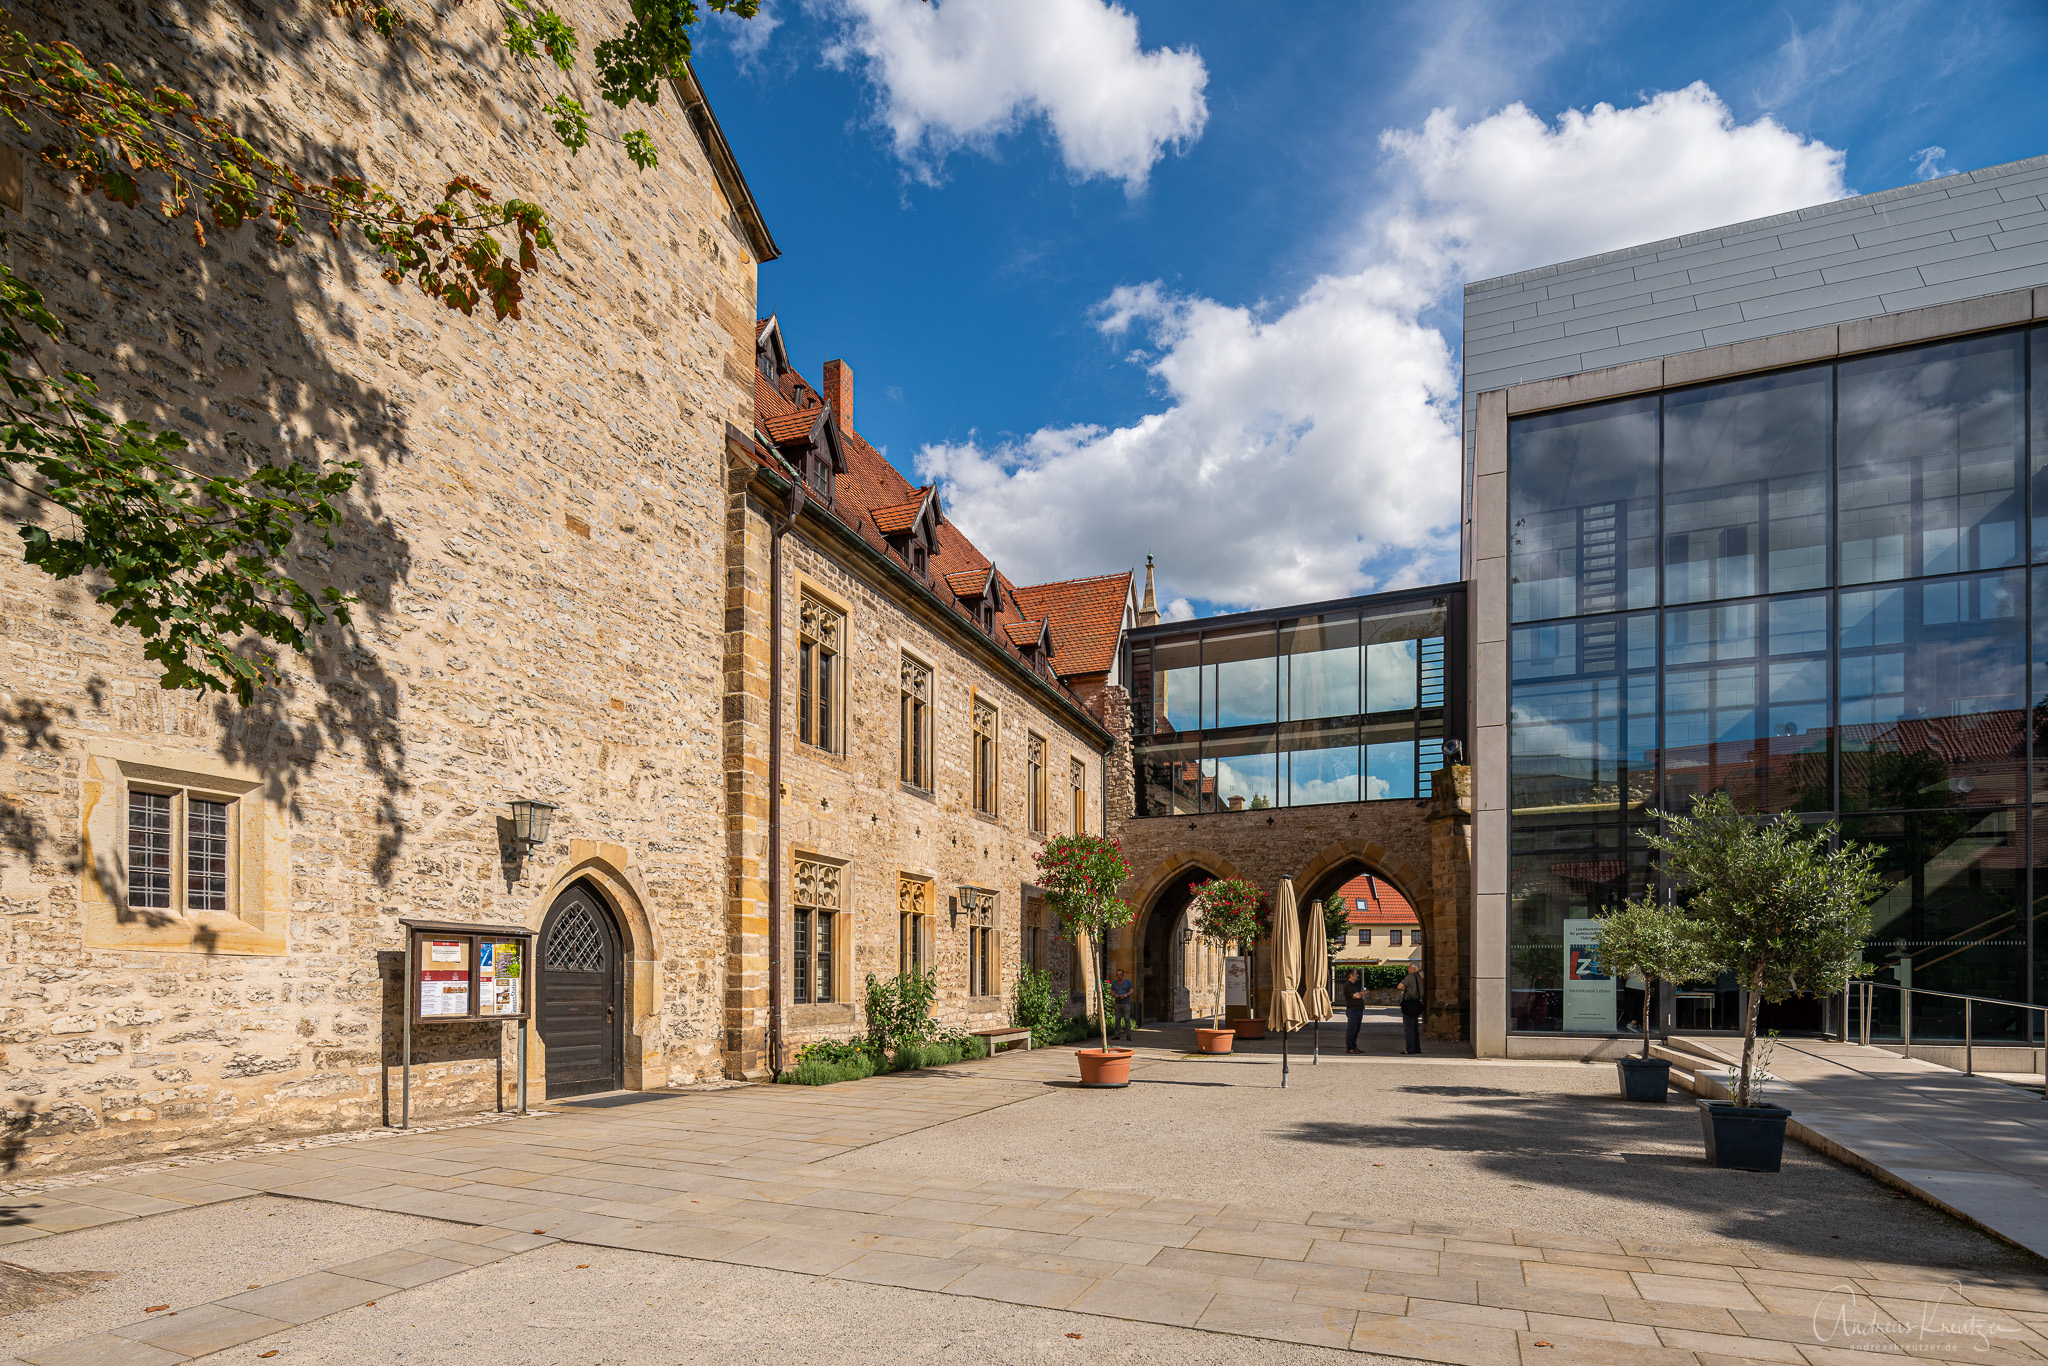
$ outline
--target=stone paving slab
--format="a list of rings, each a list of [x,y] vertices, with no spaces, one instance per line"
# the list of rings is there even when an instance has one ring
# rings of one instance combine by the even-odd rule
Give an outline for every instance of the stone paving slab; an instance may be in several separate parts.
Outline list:
[[[1787,1131],[1806,1145],[1867,1172],[2038,1256],[2048,1256],[2048,1102],[2038,1093],[1875,1048],[1841,1041],[1779,1040],[1770,1069],[1784,1084],[1772,1096],[1794,1112]],[[1694,1087],[1710,1095],[1725,1096],[1727,1087],[1708,1069],[1701,1069]],[[1719,1040],[1678,1040],[1685,1051],[1717,1057]]]
[[[471,1226],[453,1234],[181,1311],[183,1338],[156,1319],[30,1357],[31,1366],[185,1359],[184,1347],[264,1323],[299,1324],[558,1240],[744,1265],[1276,1340],[1453,1363],[1711,1363],[1723,1361],[1867,1362],[1870,1351],[1961,1359],[2048,1361],[2048,1275],[1918,1268],[1892,1260],[1801,1256],[1748,1245],[1684,1244],[1412,1221],[1337,1210],[1251,1205],[938,1173],[910,1175],[834,1167],[841,1144],[783,1140],[769,1159],[758,1141],[789,1119],[838,1132],[857,1114],[865,1131],[889,1137],[1036,1094],[1068,1064],[1025,1071],[1008,1060],[839,1085],[823,1096],[780,1086],[672,1097],[625,1108],[560,1111],[540,1120],[228,1164],[151,1173],[118,1189],[179,1208],[270,1178],[275,1193],[423,1214]],[[16,1205],[31,1230],[93,1215],[115,1219],[145,1215],[40,1196]],[[1819,1327],[1838,1318],[1859,1331],[1824,1340]]]

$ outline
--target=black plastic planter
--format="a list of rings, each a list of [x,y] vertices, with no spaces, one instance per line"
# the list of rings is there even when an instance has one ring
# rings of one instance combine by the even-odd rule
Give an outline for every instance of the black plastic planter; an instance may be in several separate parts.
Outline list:
[[[1707,1161],[1719,1168],[1776,1173],[1781,1167],[1786,1125],[1791,1112],[1784,1107],[1768,1104],[1739,1107],[1730,1102],[1700,1099],[1699,1104]]]
[[[1623,1097],[1626,1101],[1664,1103],[1668,1100],[1670,1063],[1663,1059],[1632,1057],[1617,1059],[1617,1069]]]

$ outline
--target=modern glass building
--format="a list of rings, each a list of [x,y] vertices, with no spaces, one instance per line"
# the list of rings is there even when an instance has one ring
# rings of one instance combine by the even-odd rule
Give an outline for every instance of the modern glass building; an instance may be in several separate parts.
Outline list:
[[[1702,793],[1726,791],[1748,810],[1840,824],[1843,837],[1879,846],[1884,884],[1866,953],[1882,980],[2015,1002],[2048,1001],[2048,825],[2035,814],[2048,789],[2048,322],[2048,249],[2013,224],[2048,221],[2048,158],[1477,284],[1467,295],[1468,562],[1474,602],[1475,1026],[1480,1053],[1546,1052],[1545,1037],[1625,1034],[1641,995],[1591,969],[1590,926],[1601,913],[1658,881],[1643,833]],[[1656,1006],[1679,1029],[1739,1028],[1742,994],[1726,979],[1668,989]],[[1975,1035],[2027,1038],[2029,1012],[1978,1008]],[[1916,1037],[1961,1030],[1930,997],[1915,1009]],[[1774,1026],[1820,1028],[1825,1002],[1776,1007]],[[1878,1031],[1896,1027],[1896,993],[1880,993]]]
[[[1449,586],[1142,627],[1128,637],[1137,816],[1144,817],[1422,797],[1442,760],[1446,709],[1462,714],[1463,654],[1447,644],[1464,640],[1463,589]]]

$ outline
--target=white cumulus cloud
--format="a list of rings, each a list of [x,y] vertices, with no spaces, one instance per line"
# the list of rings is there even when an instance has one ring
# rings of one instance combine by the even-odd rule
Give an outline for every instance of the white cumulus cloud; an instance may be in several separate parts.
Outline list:
[[[1098,305],[1096,323],[1112,344],[1140,334],[1148,346],[1130,354],[1160,385],[1160,407],[1125,427],[1048,427],[1014,443],[930,445],[917,456],[919,473],[945,482],[948,511],[1019,582],[1123,568],[1148,551],[1158,556],[1162,593],[1225,607],[1276,605],[1436,581],[1455,573],[1460,454],[1458,377],[1453,342],[1424,318],[1435,305],[1454,312],[1463,280],[1593,253],[1841,197],[1842,154],[1764,118],[1740,125],[1708,87],[1698,84],[1623,108],[1601,105],[1545,123],[1520,103],[1468,124],[1439,109],[1418,128],[1384,135],[1391,194],[1356,234],[1356,269],[1324,275],[1284,307],[1243,307],[1171,293],[1156,283],[1120,287]]]
[[[879,118],[890,131],[897,154],[921,177],[933,180],[947,155],[960,148],[986,146],[1034,118],[1044,118],[1072,174],[1121,180],[1132,193],[1144,187],[1153,166],[1169,150],[1183,150],[1199,138],[1207,118],[1205,64],[1193,49],[1142,48],[1136,17],[1106,0],[829,0],[846,27],[825,53],[829,62],[862,68],[877,89]]]
[[[1418,130],[1391,130],[1380,139],[1409,193],[1388,226],[1388,245],[1419,263],[1472,279],[1591,254],[1841,198],[1844,153],[1790,131],[1768,116],[1739,125],[1723,101],[1701,81],[1623,109],[1602,102],[1589,111],[1568,110],[1550,125],[1519,102],[1471,125],[1460,125],[1455,110],[1436,109]]]

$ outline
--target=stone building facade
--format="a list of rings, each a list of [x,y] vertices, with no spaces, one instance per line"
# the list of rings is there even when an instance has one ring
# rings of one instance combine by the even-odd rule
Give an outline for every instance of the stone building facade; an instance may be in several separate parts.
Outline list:
[[[725,761],[732,839],[727,1050],[744,1074],[790,1063],[806,1043],[865,1033],[864,980],[935,968],[941,1026],[967,1030],[1009,1023],[1019,968],[1045,965],[1070,995],[1073,959],[1034,893],[1035,855],[1053,834],[1103,832],[1106,756],[1114,738],[1102,715],[1121,632],[1134,610],[1129,575],[1016,587],[947,520],[934,488],[913,488],[854,428],[851,368],[833,360],[816,387],[789,366],[778,319],[762,322],[756,355],[757,436],[733,432],[730,446]]]
[[[138,80],[190,87],[257,129],[282,110],[308,145],[344,129],[348,144],[308,147],[306,160],[354,166],[418,199],[459,171],[550,209],[562,250],[527,281],[524,322],[490,323],[384,283],[364,251],[320,236],[280,249],[253,232],[193,234],[71,191],[31,161],[20,211],[4,215],[9,263],[70,321],[63,359],[97,375],[110,408],[184,431],[199,462],[315,456],[364,462],[337,549],[300,568],[359,597],[352,625],[326,628],[249,710],[159,686],[133,635],[113,628],[87,591],[0,556],[0,744],[8,847],[0,860],[0,1078],[27,1167],[46,1168],[395,1119],[401,916],[539,927],[568,888],[583,887],[618,924],[618,1075],[630,1087],[719,1077],[729,1072],[726,799],[721,782],[727,429],[752,430],[756,266],[776,251],[693,80],[633,115],[657,140],[660,168],[639,173],[613,144],[570,157],[533,115],[545,93],[505,57],[489,7],[409,7],[415,25],[390,43],[308,1],[267,6],[87,3],[16,10],[32,37],[64,36]],[[412,1097],[417,1114],[489,1107],[505,1025],[423,1027]],[[551,839],[517,859],[503,855],[512,798],[557,803]],[[134,893],[138,851],[159,835],[173,870],[160,905]],[[570,0],[562,8],[591,33],[622,23],[625,0]],[[185,879],[208,851],[224,871],[205,887]],[[543,1095],[549,1060],[540,1030],[532,1070]]]

